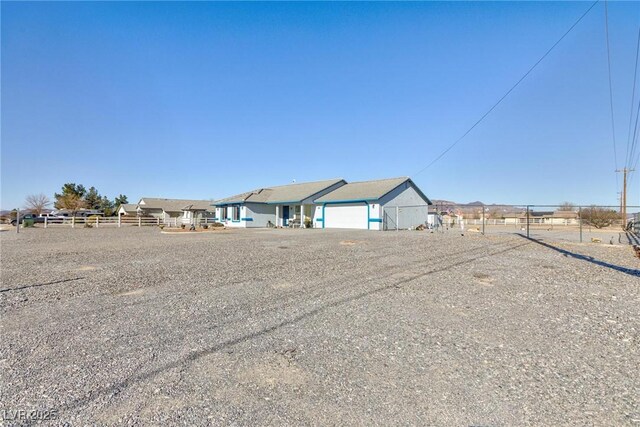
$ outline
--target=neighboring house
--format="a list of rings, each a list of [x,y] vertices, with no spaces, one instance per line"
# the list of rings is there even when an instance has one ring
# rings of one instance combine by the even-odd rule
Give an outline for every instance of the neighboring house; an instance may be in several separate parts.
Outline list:
[[[121,204],[116,212],[118,216],[122,215],[129,216],[136,216],[137,214],[137,205],[135,204]]]
[[[529,210],[529,224],[554,225],[574,225],[579,224],[579,216],[578,212],[572,211],[539,211]],[[521,213],[518,219],[519,224],[527,224],[527,215],[526,211]]]
[[[574,225],[579,224],[579,213],[576,211],[565,211],[559,210],[554,212],[549,215],[544,215],[543,218],[545,224],[556,225]]]
[[[343,179],[328,180],[262,188],[251,191],[216,201],[212,205],[216,207],[216,219],[230,227],[251,227],[288,226],[294,223],[303,226],[307,219],[313,222],[316,212],[314,208],[314,200],[346,184]]]
[[[143,197],[137,204],[137,213],[142,216],[149,216],[158,218],[165,223],[183,223],[187,224],[199,221],[204,218],[214,220],[215,214],[210,201],[203,200],[168,199]]]
[[[428,206],[433,204],[409,177],[396,178],[350,183],[343,185],[331,192],[315,199],[316,211],[314,218],[314,226],[324,228],[342,228],[380,230],[387,229],[406,229],[426,224],[428,214]]]

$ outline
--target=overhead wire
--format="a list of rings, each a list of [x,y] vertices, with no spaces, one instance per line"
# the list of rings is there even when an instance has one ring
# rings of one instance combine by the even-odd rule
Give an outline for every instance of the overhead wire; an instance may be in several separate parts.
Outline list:
[[[632,88],[632,95],[630,109],[630,113],[628,130],[627,145],[627,152],[625,160],[625,166],[628,168],[633,159],[632,154],[632,149],[634,141],[632,137],[632,127],[634,112],[635,94],[637,77],[638,65],[638,61],[640,50],[640,26],[638,29],[638,34],[636,50],[636,55],[634,67],[634,72]]]
[[[609,93],[610,104],[611,126],[615,168],[616,192],[619,188],[618,171],[617,150],[616,145],[615,124],[614,115],[613,90],[612,88],[611,65],[611,59],[609,37],[608,14],[608,2],[605,0],[604,3],[605,27],[605,31],[607,54],[608,75]]]
[[[585,11],[553,45],[539,58],[515,84],[511,86],[509,90],[501,97],[469,128],[456,140],[451,144],[429,163],[417,172],[412,175],[414,177],[420,174],[429,168],[443,157],[460,142],[476,127],[524,80],[564,39],[582,20],[594,7],[600,0],[596,0]]]

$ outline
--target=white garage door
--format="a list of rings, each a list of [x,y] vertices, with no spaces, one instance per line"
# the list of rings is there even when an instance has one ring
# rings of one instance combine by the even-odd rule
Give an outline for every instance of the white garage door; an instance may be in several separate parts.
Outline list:
[[[364,229],[368,229],[368,206],[365,204],[339,204],[335,205],[325,205],[324,220],[325,228],[341,228]]]

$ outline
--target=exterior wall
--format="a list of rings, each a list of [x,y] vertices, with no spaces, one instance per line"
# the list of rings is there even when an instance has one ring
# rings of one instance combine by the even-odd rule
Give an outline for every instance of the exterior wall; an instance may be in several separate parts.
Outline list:
[[[136,216],[138,212],[134,211],[127,211],[121,206],[117,209],[116,215],[123,215],[123,216],[127,215],[132,216]]]
[[[384,207],[393,206],[427,206],[428,204],[409,182],[405,182],[380,199],[379,201]]]
[[[223,222],[227,227],[234,228],[246,228],[246,221],[242,221],[241,219],[237,220],[233,220],[233,210],[235,206],[238,206],[238,204],[234,205],[227,205],[227,218]],[[246,208],[244,205],[240,205],[240,213],[239,218],[244,218],[246,214]]]
[[[424,225],[428,222],[429,204],[409,182],[405,182],[379,200],[383,208],[383,214],[387,221],[386,225],[387,229],[407,229],[414,228],[420,225]]]
[[[382,217],[383,210],[382,205],[377,202],[369,202],[369,230],[383,230],[383,215]]]
[[[159,209],[146,209],[142,208],[142,216],[150,216],[155,218],[159,218],[164,221],[165,218],[165,214],[163,210]]]
[[[246,227],[267,227],[267,223],[270,221],[274,226],[276,222],[276,206],[274,205],[247,203],[245,206],[245,216],[240,218],[245,218]]]
[[[314,210],[313,219],[313,227],[316,228],[323,228],[324,222],[323,224],[322,205],[316,205]]]
[[[222,215],[222,207],[216,207],[215,217],[217,221],[225,224],[226,226],[234,228],[254,228],[267,227],[267,224],[270,220],[272,224],[275,224],[275,205],[270,205],[255,203],[248,203],[246,204],[226,205],[227,210],[226,219]],[[239,220],[233,220],[233,208],[240,205],[240,215]]]

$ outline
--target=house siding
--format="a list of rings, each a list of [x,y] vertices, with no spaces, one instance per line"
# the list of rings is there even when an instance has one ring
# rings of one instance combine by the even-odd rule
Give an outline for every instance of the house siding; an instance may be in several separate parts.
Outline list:
[[[244,218],[251,218],[251,221],[244,221],[246,228],[266,227],[269,220],[273,224],[275,224],[276,216],[276,206],[272,205],[252,203],[248,203],[244,206],[246,215]]]
[[[419,193],[410,182],[405,182],[380,199],[381,205],[380,213],[384,223],[378,223],[380,229],[396,229],[409,229],[428,222],[428,203]]]

